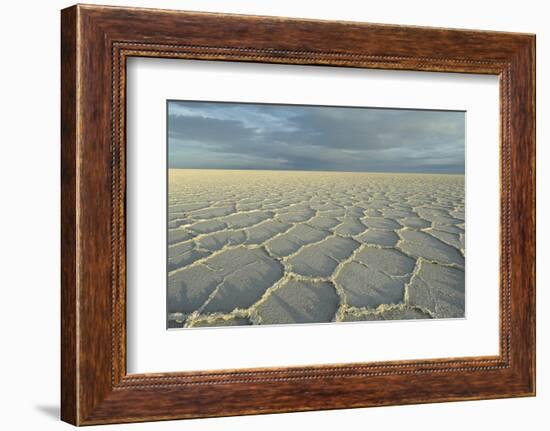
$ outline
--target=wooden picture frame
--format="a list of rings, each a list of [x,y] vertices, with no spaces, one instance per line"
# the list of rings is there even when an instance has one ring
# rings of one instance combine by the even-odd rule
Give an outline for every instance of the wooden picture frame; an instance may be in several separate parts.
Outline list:
[[[535,395],[535,36],[527,34],[414,27],[159,10],[77,5],[62,11],[61,41],[62,233],[61,417],[65,422],[81,425],[283,412],[527,396]],[[125,123],[126,59],[133,56],[309,65],[327,65],[343,67],[492,74],[500,77],[501,214],[500,225],[500,355],[492,357],[468,357],[319,366],[127,375],[126,369],[125,274]]]

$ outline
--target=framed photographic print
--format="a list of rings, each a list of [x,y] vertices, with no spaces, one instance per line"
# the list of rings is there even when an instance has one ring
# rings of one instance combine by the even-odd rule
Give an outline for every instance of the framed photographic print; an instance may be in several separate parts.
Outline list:
[[[535,395],[535,36],[523,34],[79,5],[62,10],[62,420],[81,425],[527,396]]]

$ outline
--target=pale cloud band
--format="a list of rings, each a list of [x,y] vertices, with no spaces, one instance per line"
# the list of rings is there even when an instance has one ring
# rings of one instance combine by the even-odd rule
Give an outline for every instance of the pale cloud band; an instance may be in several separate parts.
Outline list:
[[[408,172],[464,174],[465,154],[465,111],[446,111],[286,105],[180,101],[168,101],[168,163],[171,168],[299,170],[334,171]]]

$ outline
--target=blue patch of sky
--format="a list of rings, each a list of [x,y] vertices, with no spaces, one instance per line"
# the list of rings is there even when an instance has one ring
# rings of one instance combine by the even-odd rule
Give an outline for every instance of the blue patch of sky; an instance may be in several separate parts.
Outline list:
[[[168,164],[170,168],[219,169],[246,169],[426,173],[464,174],[465,152],[465,111],[449,111],[338,107],[182,101],[168,101]]]

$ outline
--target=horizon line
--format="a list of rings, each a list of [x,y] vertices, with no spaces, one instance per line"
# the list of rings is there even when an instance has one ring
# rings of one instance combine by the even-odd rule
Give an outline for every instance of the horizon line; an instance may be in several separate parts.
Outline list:
[[[226,171],[255,171],[278,172],[300,172],[339,173],[369,173],[392,174],[402,174],[411,175],[415,174],[422,175],[460,175],[465,176],[465,172],[411,172],[389,171],[359,171],[323,170],[286,169],[264,169],[242,168],[204,168],[182,167],[168,167],[167,170],[195,170]]]

